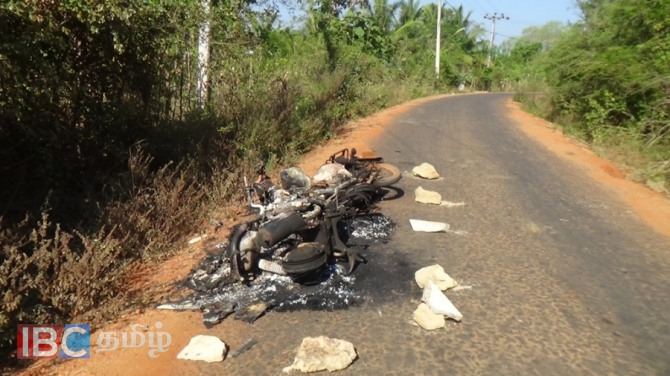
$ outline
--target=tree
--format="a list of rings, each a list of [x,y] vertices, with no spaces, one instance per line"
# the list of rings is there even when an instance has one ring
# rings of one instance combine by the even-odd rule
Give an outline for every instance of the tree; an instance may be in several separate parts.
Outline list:
[[[396,26],[396,30],[406,25],[411,22],[418,20],[421,15],[422,10],[422,6],[420,5],[418,0],[401,0],[399,7],[399,14]]]
[[[365,4],[367,12],[369,13],[375,24],[379,27],[381,32],[385,34],[390,34],[396,21],[395,16],[396,11],[400,8],[401,4],[400,2],[389,3],[389,0],[367,0]]]
[[[525,45],[540,43],[544,50],[548,50],[562,37],[569,27],[570,26],[559,21],[551,21],[541,26],[534,26],[528,27],[523,30],[521,35],[517,38],[505,40],[502,44],[502,48],[510,49],[517,43],[527,44]]]

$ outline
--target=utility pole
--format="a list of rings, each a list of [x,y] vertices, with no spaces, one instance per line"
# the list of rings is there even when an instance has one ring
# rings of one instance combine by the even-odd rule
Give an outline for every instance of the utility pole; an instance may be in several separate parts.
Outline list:
[[[439,78],[440,70],[440,50],[441,28],[441,22],[442,4],[442,0],[438,0],[437,15],[436,46],[435,69],[436,76]]]
[[[509,20],[509,18],[502,13],[497,15],[497,12],[492,15],[486,14],[484,18],[492,21],[493,25],[489,45],[489,50],[487,62],[487,68],[489,68],[491,64],[492,60],[492,51],[495,34],[496,26],[496,20]]]

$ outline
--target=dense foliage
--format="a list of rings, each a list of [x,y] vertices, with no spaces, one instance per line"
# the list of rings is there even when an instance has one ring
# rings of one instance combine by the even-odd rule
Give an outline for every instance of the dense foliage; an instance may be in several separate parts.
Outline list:
[[[433,71],[436,6],[421,7],[415,2],[313,0],[300,3],[306,17],[299,28],[278,28],[278,6],[271,1],[235,0],[198,1],[86,0],[76,1],[8,0],[0,6],[0,291],[0,350],[12,349],[17,322],[57,323],[75,320],[94,322],[144,300],[141,292],[129,290],[125,279],[140,259],[160,257],[178,248],[183,238],[224,213],[215,210],[230,200],[244,170],[263,159],[272,166],[286,163],[318,142],[334,135],[345,121],[381,107],[463,83],[473,88],[486,86],[483,45],[478,39],[478,31],[461,8],[443,8],[443,70],[438,78]],[[198,50],[203,22],[209,21],[209,71],[205,101],[196,101],[199,77]]]
[[[573,25],[561,27],[555,23],[527,31],[500,61],[509,63],[506,67],[499,66],[521,89],[521,98],[530,108],[547,117],[564,125],[566,129],[586,141],[603,147],[606,154],[627,164],[633,170],[633,176],[647,182],[658,190],[670,188],[670,17],[670,2],[662,0],[580,0],[583,19]]]

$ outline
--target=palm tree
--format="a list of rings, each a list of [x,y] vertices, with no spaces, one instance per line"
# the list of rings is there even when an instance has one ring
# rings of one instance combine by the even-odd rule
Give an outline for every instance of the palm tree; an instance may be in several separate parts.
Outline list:
[[[423,7],[419,5],[418,1],[414,0],[402,0],[400,3],[400,9],[398,19],[393,34],[393,38],[396,40],[406,37],[415,38],[419,35],[423,25],[421,18]]]
[[[434,3],[430,3],[422,7],[422,11],[419,17],[420,20],[426,24],[429,25],[435,26],[437,17],[437,5]],[[444,11],[444,5],[443,7],[443,13]]]
[[[470,20],[471,12],[464,14],[463,6],[462,5],[457,8],[448,8],[443,14],[443,32],[444,36],[458,42],[462,48],[467,51],[472,50],[476,44],[477,38],[481,36],[481,28],[474,26]]]
[[[400,9],[397,26],[399,28],[405,25],[410,22],[415,21],[420,17],[423,6],[419,5],[419,1],[413,0],[402,0],[399,7]]]
[[[395,14],[401,5],[400,1],[392,3],[387,0],[368,0],[365,4],[367,10],[377,25],[384,34],[390,34],[391,31],[395,22]]]

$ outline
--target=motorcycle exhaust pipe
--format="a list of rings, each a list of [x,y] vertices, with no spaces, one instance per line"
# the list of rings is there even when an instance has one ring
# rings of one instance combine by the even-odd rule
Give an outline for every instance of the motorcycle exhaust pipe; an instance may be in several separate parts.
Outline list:
[[[294,232],[298,231],[308,226],[307,222],[303,218],[301,214],[297,212],[293,212],[285,218],[280,219],[269,222],[261,226],[257,233],[255,240],[257,246],[266,248],[270,248]]]

